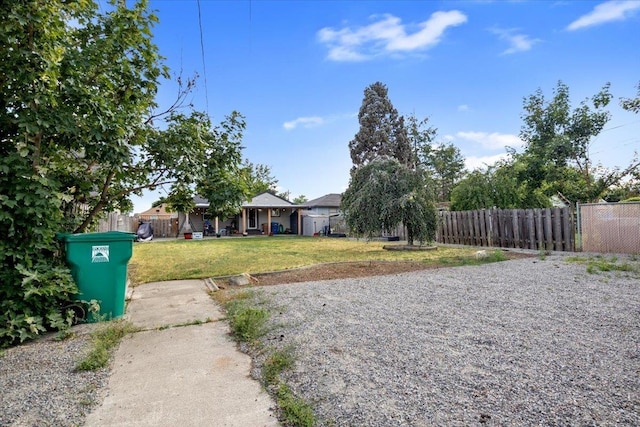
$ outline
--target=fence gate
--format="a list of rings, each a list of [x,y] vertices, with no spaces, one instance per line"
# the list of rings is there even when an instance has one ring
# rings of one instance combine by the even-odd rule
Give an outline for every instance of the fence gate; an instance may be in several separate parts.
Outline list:
[[[585,204],[578,205],[578,218],[583,252],[640,254],[640,203],[634,202],[627,203]]]

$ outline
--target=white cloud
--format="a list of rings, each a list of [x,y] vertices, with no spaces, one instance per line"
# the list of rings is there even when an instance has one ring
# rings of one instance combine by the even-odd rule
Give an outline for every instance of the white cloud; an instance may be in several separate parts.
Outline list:
[[[292,130],[299,126],[306,127],[304,128],[309,128],[322,125],[326,121],[321,117],[314,116],[310,117],[299,117],[294,120],[283,123],[283,128],[287,130]]]
[[[468,105],[464,104],[457,106],[457,110],[462,112],[471,110],[470,109],[470,107]]]
[[[511,46],[501,53],[506,55],[530,50],[533,46],[535,44],[541,41],[540,39],[531,39],[529,35],[517,33],[518,29],[506,29],[494,28],[490,30],[494,34],[498,35],[499,39],[506,41]]]
[[[608,22],[624,20],[631,16],[633,12],[640,9],[640,1],[634,0],[610,0],[598,5],[589,13],[580,17],[567,26],[567,30],[576,30],[606,23]]]
[[[483,147],[487,149],[504,149],[505,147],[520,148],[524,143],[515,135],[511,134],[504,134],[496,132],[491,133],[470,131],[468,132],[457,132],[455,137],[478,143]]]
[[[465,156],[465,168],[470,171],[478,169],[485,169],[490,166],[501,160],[506,159],[509,155],[506,153],[499,154],[490,156]]]
[[[402,24],[401,19],[392,15],[375,16],[371,17],[378,20],[369,25],[355,28],[347,27],[338,30],[328,27],[323,28],[317,32],[317,39],[329,48],[327,58],[334,61],[363,61],[371,59],[377,56],[425,50],[438,44],[447,28],[463,24],[467,21],[467,16],[456,10],[444,12],[434,12],[429,19],[418,24],[417,30],[412,33],[408,33],[406,26]]]

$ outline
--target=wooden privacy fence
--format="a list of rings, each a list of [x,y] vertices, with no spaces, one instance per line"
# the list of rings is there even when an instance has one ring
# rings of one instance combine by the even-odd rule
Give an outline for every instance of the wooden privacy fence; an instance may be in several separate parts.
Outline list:
[[[105,218],[99,221],[96,231],[100,232],[113,231],[136,232],[139,224],[139,218],[115,213],[109,213]],[[176,237],[178,234],[178,218],[167,218],[165,219],[158,219],[144,220],[144,222],[151,223],[154,231],[154,237]]]
[[[178,233],[178,218],[169,218],[167,219],[157,219],[145,220],[145,222],[149,222],[152,226],[154,231],[154,237],[177,237]]]
[[[573,214],[570,207],[564,208],[518,209],[487,209],[471,211],[444,211],[440,213],[440,222],[436,240],[440,243],[458,244],[491,247],[516,248],[540,250],[575,251],[575,228]]]
[[[98,224],[95,231],[98,232],[118,231],[129,232],[134,232],[137,230],[138,222],[136,218],[114,212],[109,212],[103,219],[99,220]]]

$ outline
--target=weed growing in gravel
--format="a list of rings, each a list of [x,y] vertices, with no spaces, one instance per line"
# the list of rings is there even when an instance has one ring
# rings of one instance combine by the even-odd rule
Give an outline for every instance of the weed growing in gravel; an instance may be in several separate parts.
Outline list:
[[[487,262],[498,262],[505,261],[508,259],[507,257],[502,250],[496,250],[487,254],[489,255],[483,259],[482,260],[482,261]]]
[[[262,370],[262,375],[264,380],[267,385],[273,385],[277,383],[279,375],[284,371],[291,369],[293,367],[295,360],[294,352],[292,347],[288,347],[283,350],[278,350],[270,354],[264,363]]]
[[[295,397],[290,388],[283,384],[281,384],[277,393],[277,402],[282,414],[282,420],[285,424],[300,427],[313,427],[316,422],[311,406],[299,398]]]
[[[264,335],[266,322],[269,316],[267,309],[253,307],[251,300],[254,294],[253,292],[243,292],[235,294],[233,298],[223,303],[233,334],[239,341],[251,343]]]
[[[592,257],[580,257],[576,256],[566,258],[566,262],[573,262],[581,264],[586,264],[586,271],[590,274],[596,274],[600,272],[612,272],[610,271],[638,273],[639,271],[639,267],[626,261],[618,262],[618,258],[614,256],[608,258],[600,256]]]
[[[131,323],[119,320],[109,322],[104,326],[99,327],[96,331],[92,333],[92,348],[86,356],[76,365],[76,370],[81,371],[88,371],[100,369],[106,366],[114,349],[126,335],[137,330]]]
[[[279,411],[279,417],[283,424],[298,427],[313,427],[316,422],[311,406],[302,399],[296,396],[288,386],[280,381],[279,376],[282,372],[292,369],[295,361],[295,348],[289,347],[279,350],[263,347],[259,340],[267,331],[266,324],[270,311],[274,309],[271,301],[253,291],[231,292],[227,291],[211,293],[212,298],[219,302],[226,311],[234,337],[237,341],[246,342],[255,350],[259,348],[259,352],[266,355],[266,359],[262,367],[262,379],[267,389],[274,395]]]
[[[55,340],[58,341],[63,341],[70,338],[73,338],[77,335],[69,329],[65,329],[58,331],[55,336]]]
[[[551,252],[544,249],[540,249],[538,253],[538,259],[542,261],[546,259],[546,258]]]
[[[450,257],[442,257],[437,260],[439,265],[448,266],[455,266],[478,265],[489,263],[504,261],[508,260],[508,258],[503,251],[498,249],[493,251],[481,251],[487,253],[482,256],[464,257],[460,256]]]

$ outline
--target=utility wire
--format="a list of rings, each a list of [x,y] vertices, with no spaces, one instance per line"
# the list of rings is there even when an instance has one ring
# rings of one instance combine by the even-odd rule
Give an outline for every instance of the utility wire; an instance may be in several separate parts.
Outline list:
[[[206,63],[205,58],[205,54],[203,36],[202,26],[201,9],[200,0],[197,0],[198,12],[198,19],[200,34],[200,38],[201,54],[203,66],[204,77],[205,93],[205,99],[207,114],[209,114],[208,90],[207,79]]]

